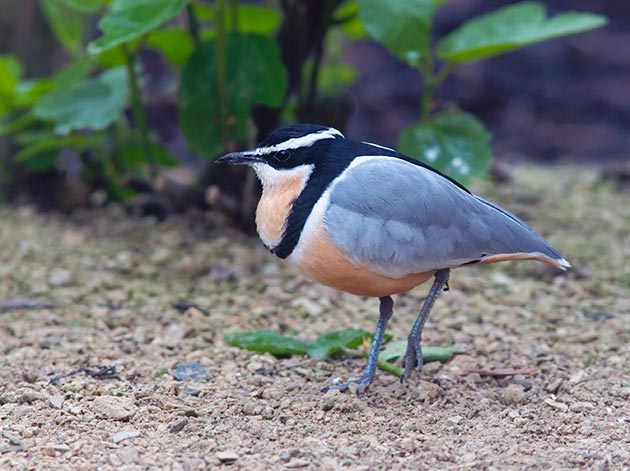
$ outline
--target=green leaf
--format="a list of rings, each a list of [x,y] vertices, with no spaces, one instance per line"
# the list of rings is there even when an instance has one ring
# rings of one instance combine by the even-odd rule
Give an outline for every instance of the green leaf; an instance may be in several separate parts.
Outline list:
[[[185,31],[181,29],[168,29],[164,30],[157,30],[150,33],[146,41],[146,46],[156,50],[174,67],[179,70],[184,66],[194,49],[194,43],[190,35]]]
[[[22,73],[22,67],[19,61],[14,56],[8,55],[0,55],[0,117],[14,109],[15,89]]]
[[[40,138],[34,140],[14,155],[14,159],[19,162],[24,162],[52,150],[59,150],[69,148],[77,150],[83,150],[92,147],[102,145],[102,139],[97,136],[69,135],[70,136],[61,137],[48,133],[40,134]]]
[[[137,38],[159,26],[175,16],[188,4],[190,0],[112,0],[109,11],[99,22],[99,28],[103,31],[104,35],[88,44],[88,53],[97,54],[104,51]]]
[[[323,360],[340,353],[345,349],[354,349],[360,346],[363,342],[363,338],[372,338],[372,334],[364,330],[350,328],[334,332],[318,337],[314,343],[309,346],[308,351],[309,356],[317,360]]]
[[[384,45],[393,54],[410,65],[417,66],[428,50],[433,17],[435,10],[435,4],[433,0],[357,0],[359,11],[359,17],[369,35]]]
[[[334,22],[339,25],[348,36],[354,39],[362,39],[366,37],[366,32],[359,18],[356,0],[343,2],[340,7],[335,10],[334,15]]]
[[[37,117],[55,122],[55,131],[59,134],[66,134],[74,130],[85,129],[100,130],[108,126],[116,120],[126,107],[129,93],[129,88],[125,69],[121,67],[108,70],[96,77],[85,79],[74,86],[67,89],[57,89],[43,97],[33,110]]]
[[[425,363],[436,361],[449,361],[453,356],[458,347],[454,346],[444,347],[424,346],[422,347],[423,359]],[[404,356],[407,348],[407,340],[399,340],[388,343],[384,349],[379,353],[379,360],[388,362],[392,362]]]
[[[404,130],[399,137],[399,148],[402,152],[419,159],[451,177],[464,180],[473,176],[484,176],[490,164],[491,154],[489,145],[490,136],[482,122],[471,114],[459,111],[448,111],[433,117],[429,122],[414,125]]]
[[[244,4],[240,4],[238,8],[238,18],[237,22],[238,28],[238,32],[245,33],[250,33],[266,35],[270,35],[276,31],[281,21],[281,15],[277,9],[256,5]],[[216,11],[215,7],[199,3],[195,5],[195,10],[200,20],[210,21],[214,21],[216,16]],[[228,9],[225,20],[227,24],[232,24],[232,9]]]
[[[54,81],[48,78],[42,79],[33,79],[23,80],[17,83],[15,87],[15,93],[14,102],[17,107],[31,107],[36,104],[40,97],[51,91],[54,87]]]
[[[55,36],[69,54],[74,57],[79,56],[83,51],[83,40],[85,36],[86,24],[85,18],[83,14],[75,9],[69,7],[65,1],[61,0],[40,0],[44,13],[51,28]]]
[[[226,335],[225,339],[228,344],[244,349],[261,353],[267,352],[276,355],[284,355],[303,354],[307,353],[308,345],[294,338],[284,336],[272,331],[259,331],[255,332],[243,332]]]
[[[276,107],[282,102],[287,84],[287,75],[281,60],[277,45],[271,38],[258,35],[231,33],[226,36],[226,87],[224,99],[226,103],[227,111],[226,121],[230,124],[231,138],[238,140],[246,137],[246,124],[253,105],[258,104]],[[216,157],[223,149],[223,145],[220,126],[222,115],[218,105],[220,102],[217,75],[216,41],[212,40],[201,45],[191,56],[183,70],[179,95],[179,121],[189,145],[195,152],[208,157]]]
[[[493,56],[522,47],[557,37],[569,35],[600,27],[606,24],[607,20],[604,16],[589,13],[567,12],[548,19],[545,16],[545,8],[542,4],[535,2],[524,2],[506,6],[493,12],[468,21],[440,40],[437,46],[437,54],[443,60],[455,63],[463,63]]]

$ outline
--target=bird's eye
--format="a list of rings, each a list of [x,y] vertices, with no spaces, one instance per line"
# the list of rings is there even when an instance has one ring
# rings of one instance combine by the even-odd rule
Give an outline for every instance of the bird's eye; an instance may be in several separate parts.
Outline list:
[[[281,150],[281,151],[275,153],[274,157],[276,161],[282,162],[287,161],[290,156],[290,155],[289,151],[285,150]]]

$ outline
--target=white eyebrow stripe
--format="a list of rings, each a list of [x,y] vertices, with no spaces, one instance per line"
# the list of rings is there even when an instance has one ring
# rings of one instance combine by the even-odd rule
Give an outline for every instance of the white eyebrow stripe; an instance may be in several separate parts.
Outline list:
[[[288,150],[300,148],[309,147],[316,143],[317,141],[325,139],[331,139],[337,137],[345,137],[339,131],[333,128],[328,128],[328,129],[305,135],[298,138],[293,138],[272,146],[257,148],[247,153],[250,155],[264,155],[284,150]]]

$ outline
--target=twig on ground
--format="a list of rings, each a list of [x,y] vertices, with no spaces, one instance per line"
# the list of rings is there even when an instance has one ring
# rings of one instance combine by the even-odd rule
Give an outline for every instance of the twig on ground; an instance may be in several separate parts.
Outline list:
[[[42,301],[30,299],[15,298],[7,299],[0,303],[0,312],[5,312],[13,310],[28,309],[51,309],[56,307],[54,303],[49,301]]]
[[[118,372],[118,365],[109,365],[107,366],[102,366],[97,370],[91,369],[86,367],[82,367],[65,374],[61,374],[53,376],[50,380],[50,384],[55,385],[59,384],[61,380],[78,374],[82,372],[93,378],[101,380],[106,379],[111,379],[113,378],[120,379],[117,374]]]

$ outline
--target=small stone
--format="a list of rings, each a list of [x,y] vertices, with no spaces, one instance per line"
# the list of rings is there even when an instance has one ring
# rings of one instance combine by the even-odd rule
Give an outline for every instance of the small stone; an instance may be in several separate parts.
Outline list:
[[[288,468],[293,469],[301,468],[309,466],[311,462],[305,459],[295,459],[285,464],[284,467]]]
[[[447,426],[452,427],[454,427],[458,425],[463,419],[463,417],[461,416],[454,416],[447,419]]]
[[[504,390],[503,397],[506,404],[518,404],[522,403],[525,399],[526,395],[523,387],[519,384],[511,383]]]
[[[186,363],[178,365],[173,373],[174,379],[180,381],[209,381],[211,378],[210,374],[206,372],[204,368],[201,364],[197,362],[191,363]]]
[[[188,419],[184,418],[182,418],[172,424],[169,428],[169,432],[173,433],[177,433],[183,430],[183,428],[187,425],[188,421]]]
[[[59,444],[57,445],[53,445],[52,449],[53,448],[56,451],[63,453],[70,451],[70,447],[67,445],[63,444]]]
[[[549,398],[544,400],[545,404],[546,404],[553,408],[562,412],[567,412],[569,408],[566,404],[559,402],[556,401],[552,399]]]
[[[575,385],[583,382],[588,379],[588,373],[584,370],[579,370],[572,375],[570,376],[569,381],[570,384]]]
[[[43,455],[51,457],[55,457],[56,456],[56,452],[53,447],[49,446],[42,448],[41,452],[42,452]]]
[[[588,402],[577,402],[570,405],[569,410],[573,412],[582,412],[591,411],[595,409],[595,407],[592,403]]]
[[[552,394],[556,394],[559,390],[562,384],[563,380],[562,378],[557,378],[557,379],[548,384],[545,388],[546,391]]]
[[[220,460],[223,463],[231,463],[235,462],[238,458],[238,454],[236,452],[232,451],[221,451],[215,453],[216,458]]]
[[[49,397],[48,402],[49,406],[54,409],[61,409],[63,405],[65,399],[63,395],[53,395]]]
[[[126,430],[118,432],[112,436],[112,439],[113,443],[119,443],[125,440],[133,438],[140,436],[140,432],[136,430]]]
[[[93,408],[96,415],[102,418],[114,420],[125,421],[129,420],[135,415],[136,407],[129,399],[111,396],[99,396],[92,403]]]
[[[325,397],[324,401],[321,406],[321,410],[324,411],[328,411],[332,409],[335,405],[336,401],[334,396],[330,396],[326,398]]]
[[[51,272],[48,278],[48,282],[51,286],[56,287],[66,286],[72,284],[73,279],[73,275],[71,271],[58,268],[54,268]]]

